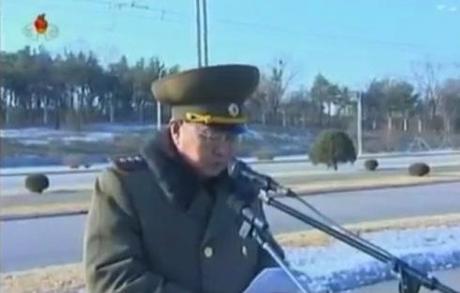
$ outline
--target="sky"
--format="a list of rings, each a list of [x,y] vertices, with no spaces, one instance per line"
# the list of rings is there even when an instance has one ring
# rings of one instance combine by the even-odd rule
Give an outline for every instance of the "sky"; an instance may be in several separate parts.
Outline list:
[[[440,75],[457,77],[460,73],[460,47],[460,0],[235,0],[207,0],[209,65],[232,63],[247,63],[256,65],[264,72],[280,58],[286,61],[288,71],[293,77],[291,87],[309,86],[317,74],[321,73],[331,80],[357,90],[362,89],[373,79],[389,77],[411,79],[423,63],[428,61],[441,66]],[[124,54],[132,64],[142,57],[158,57],[170,66],[177,64],[183,69],[197,67],[195,0],[0,0],[0,50],[15,51],[27,45],[34,47],[41,45],[53,53],[61,53],[65,50],[93,50],[104,63],[116,61]],[[49,40],[29,38],[23,31],[28,30],[39,13],[45,13],[49,23],[60,31],[55,38]]]

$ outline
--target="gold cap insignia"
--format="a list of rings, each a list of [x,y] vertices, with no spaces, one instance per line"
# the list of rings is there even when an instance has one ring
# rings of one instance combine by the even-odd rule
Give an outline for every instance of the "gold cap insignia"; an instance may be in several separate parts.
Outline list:
[[[239,106],[237,104],[233,103],[231,103],[228,108],[228,112],[230,116],[234,117],[238,116],[238,115],[240,112]]]

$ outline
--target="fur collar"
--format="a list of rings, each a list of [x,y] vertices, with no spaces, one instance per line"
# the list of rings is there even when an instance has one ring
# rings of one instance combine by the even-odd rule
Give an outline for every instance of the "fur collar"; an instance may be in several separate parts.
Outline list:
[[[207,187],[211,195],[215,193],[213,189],[217,184],[229,180],[225,172],[216,178],[205,181],[200,180],[195,171],[192,167],[188,165],[177,151],[171,139],[169,132],[166,130],[159,133],[141,149],[141,154],[144,158],[149,168],[153,173],[163,192],[169,201],[183,209],[187,210],[202,187]]]

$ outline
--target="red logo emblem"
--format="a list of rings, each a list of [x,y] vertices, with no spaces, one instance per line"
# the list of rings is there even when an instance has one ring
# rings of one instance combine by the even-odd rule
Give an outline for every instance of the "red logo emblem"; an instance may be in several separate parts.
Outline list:
[[[23,28],[23,32],[25,36],[33,40],[45,39],[46,40],[51,40],[57,37],[59,33],[59,30],[57,26],[53,24],[48,22],[44,13],[39,14],[33,22],[28,24]]]

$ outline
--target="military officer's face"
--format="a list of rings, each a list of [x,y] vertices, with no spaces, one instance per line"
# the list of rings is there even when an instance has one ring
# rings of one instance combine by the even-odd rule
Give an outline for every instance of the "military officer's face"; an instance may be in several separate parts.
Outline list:
[[[189,163],[193,167],[204,177],[212,177],[217,175],[227,168],[229,162],[233,157],[235,153],[235,148],[237,135],[231,132],[219,129],[214,127],[196,123],[174,122],[172,126],[172,136],[176,146],[179,151]]]

